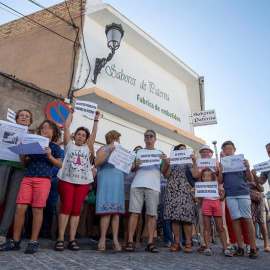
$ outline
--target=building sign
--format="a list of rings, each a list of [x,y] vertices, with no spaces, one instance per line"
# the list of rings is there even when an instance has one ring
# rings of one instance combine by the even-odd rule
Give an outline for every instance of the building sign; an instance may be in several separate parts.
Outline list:
[[[216,114],[214,109],[212,110],[203,111],[193,112],[192,114],[193,124],[194,128],[196,126],[201,126],[208,125],[217,124]]]

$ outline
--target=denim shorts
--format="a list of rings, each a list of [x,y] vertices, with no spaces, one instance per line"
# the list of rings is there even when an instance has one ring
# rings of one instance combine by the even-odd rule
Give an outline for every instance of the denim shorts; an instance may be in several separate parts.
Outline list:
[[[251,200],[249,195],[245,196],[231,197],[226,197],[226,201],[230,214],[232,220],[235,220],[241,218],[252,218],[251,209]]]

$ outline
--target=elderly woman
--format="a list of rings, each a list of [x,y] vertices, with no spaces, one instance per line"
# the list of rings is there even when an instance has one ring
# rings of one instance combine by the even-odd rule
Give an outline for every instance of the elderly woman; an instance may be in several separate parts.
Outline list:
[[[96,214],[101,216],[100,224],[101,230],[101,236],[98,245],[98,251],[106,251],[106,233],[108,229],[110,221],[111,219],[113,238],[113,249],[117,251],[121,251],[121,246],[118,240],[119,218],[119,214],[125,215],[125,205],[124,182],[124,173],[121,171],[115,168],[112,164],[108,163],[109,158],[112,152],[115,150],[117,143],[120,143],[120,138],[121,134],[114,130],[112,130],[105,135],[106,145],[102,147],[98,150],[96,159],[95,160],[95,164],[98,169],[97,187],[96,204]]]
[[[5,205],[3,213],[2,220],[0,226],[0,244],[4,244],[6,242],[6,238],[9,228],[11,225],[15,214],[16,206],[16,202],[17,196],[21,182],[25,173],[25,169],[20,162],[17,162],[5,160],[0,160],[0,206],[5,200]],[[26,109],[22,109],[24,110],[19,110],[16,114],[16,123],[25,126],[29,127],[33,122],[33,116],[31,112]]]
[[[170,250],[173,252],[180,251],[181,249],[180,244],[181,228],[183,223],[183,226],[186,238],[185,251],[187,253],[192,253],[193,251],[191,246],[192,230],[192,224],[194,220],[195,216],[195,202],[191,194],[191,186],[188,180],[187,175],[191,175],[195,178],[199,178],[199,172],[196,161],[195,155],[191,155],[192,160],[192,164],[170,165],[167,171],[163,174],[165,179],[167,177],[167,185],[165,193],[164,202],[164,219],[171,220],[172,224],[172,228],[174,235],[174,242],[172,245]],[[187,146],[180,144],[174,147],[174,151],[179,150],[185,150]],[[168,164],[171,159],[167,159]]]

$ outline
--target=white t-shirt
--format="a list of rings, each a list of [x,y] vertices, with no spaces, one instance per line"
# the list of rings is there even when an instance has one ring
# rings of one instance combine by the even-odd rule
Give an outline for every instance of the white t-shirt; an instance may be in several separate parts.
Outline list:
[[[64,160],[62,164],[62,168],[59,171],[57,175],[59,179],[70,183],[77,184],[88,184],[94,181],[93,180],[92,167],[90,163],[90,155],[91,153],[87,144],[81,146],[77,146],[70,140],[68,144],[65,148],[65,155]]]

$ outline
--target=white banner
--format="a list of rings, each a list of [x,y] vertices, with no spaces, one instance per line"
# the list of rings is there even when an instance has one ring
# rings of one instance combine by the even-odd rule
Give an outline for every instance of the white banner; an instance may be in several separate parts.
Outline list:
[[[202,111],[194,112],[192,113],[193,125],[194,126],[201,126],[208,125],[217,124],[216,114],[214,109],[212,110]]]
[[[270,160],[268,161],[257,164],[253,166],[257,173],[258,172],[263,172],[270,171]]]
[[[208,182],[196,182],[195,185],[195,197],[210,197],[210,198],[214,197],[216,198],[221,196],[219,196],[218,187],[218,182],[216,181],[210,181]]]
[[[132,164],[134,161],[136,155],[135,152],[127,150],[120,145],[117,145],[115,150],[112,152],[108,161],[110,163],[116,167],[114,168],[116,168],[124,172],[125,173],[129,174],[131,170]]]
[[[171,151],[170,156],[170,164],[192,164],[192,159],[190,157],[191,153],[192,152],[188,149],[184,150],[181,150]]]
[[[197,165],[200,171],[203,168],[208,167],[212,169],[213,168],[216,166],[216,159],[214,158],[208,158],[204,159],[197,159]]]
[[[157,150],[151,150],[143,149],[138,152],[136,158],[141,160],[142,162],[142,164],[140,166],[160,165],[161,161],[160,156],[162,153],[161,151]]]
[[[75,104],[75,112],[79,112],[78,113],[91,119],[94,119],[95,117],[96,112],[97,108],[97,104],[91,102],[85,101],[83,101],[77,100]]]
[[[13,123],[16,124],[16,113],[12,110],[8,108],[7,115],[7,120],[8,120]]]
[[[16,124],[11,123],[6,121],[0,120],[0,159],[5,160],[11,161],[15,161],[19,162],[19,156],[16,154],[10,151],[8,148],[12,146],[15,146],[21,143],[23,138],[24,134],[26,134],[28,130],[28,127]]]
[[[221,158],[221,163],[223,167],[223,173],[230,172],[245,171],[246,169],[246,167],[244,165],[244,156],[243,154],[239,154],[239,155],[226,156],[226,157]]]

